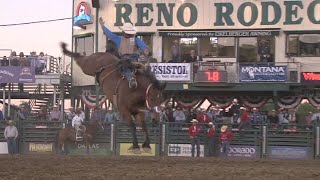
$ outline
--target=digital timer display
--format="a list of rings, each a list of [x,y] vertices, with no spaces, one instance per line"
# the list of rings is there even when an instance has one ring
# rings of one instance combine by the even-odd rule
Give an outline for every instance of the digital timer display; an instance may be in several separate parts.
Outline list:
[[[227,72],[225,71],[198,71],[195,75],[195,81],[200,82],[227,82]]]

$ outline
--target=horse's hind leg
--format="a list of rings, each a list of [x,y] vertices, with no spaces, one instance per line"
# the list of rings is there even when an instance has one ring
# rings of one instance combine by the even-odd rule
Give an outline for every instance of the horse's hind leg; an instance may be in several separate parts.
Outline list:
[[[148,153],[151,149],[150,145],[150,141],[148,131],[147,126],[144,120],[145,116],[144,113],[140,113],[135,116],[137,122],[141,125],[143,133],[144,133],[144,143],[142,145],[142,149],[143,147],[144,151],[148,151]]]
[[[132,149],[135,151],[138,151],[136,150],[140,151],[140,147],[139,147],[137,138],[136,133],[136,126],[135,121],[134,123],[132,119],[130,122],[130,126],[132,134],[133,140],[133,145]]]

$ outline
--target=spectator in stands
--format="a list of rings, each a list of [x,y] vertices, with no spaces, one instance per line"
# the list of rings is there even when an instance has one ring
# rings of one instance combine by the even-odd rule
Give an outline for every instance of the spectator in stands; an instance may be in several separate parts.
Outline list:
[[[215,147],[214,149],[215,141],[215,136],[214,138],[215,132],[215,127],[213,123],[211,121],[209,124],[209,127],[207,131],[208,143],[208,155],[209,157],[213,157],[215,154]]]
[[[17,115],[19,120],[27,120],[29,115],[29,113],[27,109],[28,108],[22,107],[20,107],[22,108],[18,110]]]
[[[186,117],[183,110],[179,107],[177,107],[177,110],[173,112],[173,117],[175,122],[179,122],[181,123],[186,121]]]
[[[67,116],[68,124],[71,124],[72,122],[72,120],[75,115],[75,111],[73,107],[70,107],[69,109],[69,113],[68,111]]]
[[[2,110],[0,108],[0,121],[3,121],[4,120],[4,116]]]
[[[9,61],[7,57],[5,55],[1,61],[1,66],[9,66]]]
[[[145,48],[139,58],[139,62],[147,66],[149,66],[150,63],[156,63],[157,61],[156,59],[152,57],[150,52],[149,48]]]
[[[227,157],[229,150],[230,142],[233,137],[233,134],[227,130],[228,128],[227,126],[223,125],[221,128],[220,136],[219,137],[219,141],[221,144],[222,152],[225,158],[226,157]]]
[[[189,55],[187,55],[184,59],[184,63],[190,63],[197,62],[198,61],[195,50],[191,50]]]
[[[20,52],[18,61],[19,61],[20,66],[29,66],[30,65],[26,57],[25,57],[23,52]]]
[[[268,121],[271,125],[272,123],[272,126],[273,128],[277,128],[279,123],[279,117],[274,109],[273,111],[272,109],[272,111],[267,118],[268,118]]]
[[[238,105],[238,101],[237,99],[233,99],[232,104],[229,110],[229,113],[231,113],[233,117],[232,120],[231,124],[232,123],[239,123],[237,122],[240,116],[240,107],[241,107],[239,103]]]
[[[61,119],[61,112],[59,111],[57,106],[55,105],[54,104],[53,110],[50,114],[49,118],[51,122],[52,121],[60,121]]]
[[[180,57],[180,51],[179,42],[178,40],[174,40],[173,43],[172,47],[171,48],[171,54],[172,58],[171,62],[174,63],[179,63],[181,62]]]
[[[29,57],[29,61],[31,64],[31,66],[35,67],[35,73],[38,74],[42,74],[43,68],[41,63],[36,54],[36,52],[32,51],[34,52],[31,52]]]
[[[200,132],[201,130],[199,124],[198,126],[198,121],[195,119],[194,119],[190,122],[192,122],[192,125],[189,127],[188,132],[191,140],[191,144],[192,148],[191,149],[192,157],[194,157],[195,153],[195,146],[197,146],[197,157],[200,157],[200,136],[199,138]]]
[[[251,119],[248,112],[247,111],[245,107],[240,107],[240,120],[239,131],[240,137],[243,137],[244,135],[243,129],[249,128],[251,123]]]
[[[309,130],[313,128],[313,118],[312,120],[313,113],[311,112],[309,112],[307,116],[305,118],[306,124],[308,125],[307,130]]]
[[[41,52],[40,53],[38,57],[38,62],[40,63],[39,72],[41,74],[46,73],[47,58],[44,54],[45,53]]]
[[[95,109],[94,107],[94,111],[91,113],[91,117],[90,120],[93,121],[103,121],[105,117],[100,108],[101,107],[96,107]]]
[[[40,112],[39,110],[38,116],[42,121],[47,120],[47,114],[48,116],[47,107],[43,106],[42,108],[41,106]]]
[[[115,123],[116,119],[116,118],[115,114],[112,109],[109,108],[107,111],[107,113],[105,115],[104,122],[109,123]]]
[[[251,116],[252,124],[258,124],[262,123],[262,118],[260,114],[261,113],[259,113],[257,108],[253,108],[252,111]]]
[[[287,128],[286,124],[287,126],[289,123],[289,115],[288,110],[284,108],[280,108],[280,113],[278,114],[279,118],[279,124],[281,129]]]
[[[205,109],[201,109],[201,111],[198,115],[197,119],[199,123],[203,123],[208,124],[210,122],[212,122],[212,120],[207,114],[206,110]]]
[[[165,112],[167,112],[165,108],[163,107],[161,107],[160,116],[160,122],[168,122],[169,121],[168,118],[167,113]]]
[[[9,120],[8,122],[9,126],[6,127],[4,131],[4,136],[7,141],[8,151],[10,155],[14,155],[14,154],[18,153],[17,148],[16,140],[17,140],[18,135],[18,131],[16,127],[14,126],[14,122],[13,120]]]
[[[10,62],[11,66],[19,66],[19,61],[17,57],[17,55],[15,51],[14,50],[11,54],[9,60],[10,58]]]

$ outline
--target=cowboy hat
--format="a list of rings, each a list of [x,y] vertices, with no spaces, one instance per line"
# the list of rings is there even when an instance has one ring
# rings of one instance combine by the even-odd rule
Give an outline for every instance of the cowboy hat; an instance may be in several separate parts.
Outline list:
[[[190,122],[194,123],[193,122],[197,123],[199,122],[195,119],[194,119]]]
[[[213,124],[214,123],[210,122],[208,124],[213,126]]]
[[[224,125],[221,127],[221,132],[225,132],[227,130],[228,126]]]
[[[246,108],[244,107],[240,107],[240,110],[246,110]]]
[[[9,120],[8,123],[11,124],[15,122],[13,120]]]
[[[258,109],[256,108],[251,109],[254,111],[255,111]]]
[[[120,31],[121,30],[126,34],[132,35],[136,34],[136,28],[130,23],[124,23],[122,27],[119,27]]]

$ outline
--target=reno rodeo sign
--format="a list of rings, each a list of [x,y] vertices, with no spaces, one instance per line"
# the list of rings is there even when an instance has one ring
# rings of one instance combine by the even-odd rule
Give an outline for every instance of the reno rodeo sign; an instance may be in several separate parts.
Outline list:
[[[205,28],[220,27],[250,27],[255,26],[261,28],[279,27],[297,25],[304,25],[313,26],[320,23],[320,0],[305,0],[301,1],[297,0],[261,1],[217,1],[199,0],[194,2],[178,3],[151,3],[114,3],[115,11],[116,15],[112,14],[115,19],[114,24],[116,26],[121,26],[125,22],[132,22],[136,26],[179,27],[177,26],[186,27]],[[103,16],[110,17],[111,14],[106,14]],[[104,12],[107,13],[115,13],[113,12]]]

